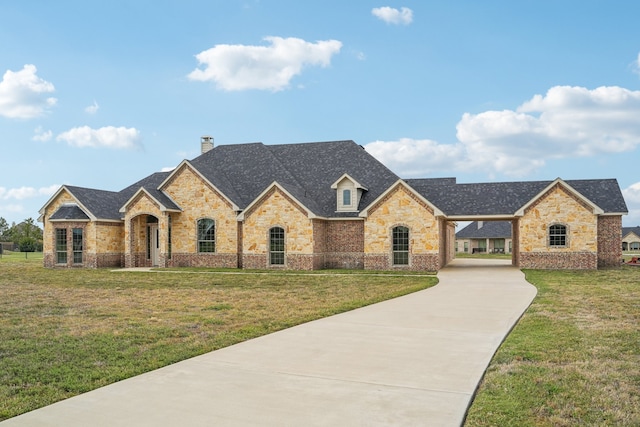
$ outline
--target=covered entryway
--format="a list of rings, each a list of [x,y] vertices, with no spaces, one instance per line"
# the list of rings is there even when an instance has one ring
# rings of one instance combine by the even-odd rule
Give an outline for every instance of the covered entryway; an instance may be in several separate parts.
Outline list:
[[[461,227],[452,235],[446,232],[446,236],[448,240],[444,246],[444,250],[449,251],[444,258],[450,261],[455,258],[456,253],[461,252],[472,254],[511,254],[511,264],[514,266],[519,266],[519,235],[518,218],[508,217],[472,217],[462,217],[447,221],[448,226],[465,222],[473,222],[477,223],[479,233],[474,237],[467,239],[469,244],[463,245],[462,252],[456,243],[456,233],[465,227]],[[510,239],[506,236],[492,237],[489,235],[485,236],[480,232],[484,225],[486,229],[490,229],[499,222],[508,222]]]
[[[159,218],[151,214],[141,214],[130,219],[127,224],[128,237],[129,247],[127,251],[125,263],[127,267],[152,267],[161,266],[162,263],[161,258],[161,230]]]

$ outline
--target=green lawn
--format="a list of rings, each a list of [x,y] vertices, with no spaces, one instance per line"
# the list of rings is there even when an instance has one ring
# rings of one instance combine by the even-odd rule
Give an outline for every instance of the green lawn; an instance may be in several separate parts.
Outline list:
[[[0,261],[0,421],[71,396],[187,358],[298,324],[430,287],[437,282],[436,276],[355,274],[335,275],[276,273],[262,274],[226,274],[203,270],[166,273],[112,272],[108,270],[68,269],[54,270],[42,268],[42,254],[5,254]]]
[[[490,365],[467,417],[465,426],[640,426],[640,267],[625,267],[618,269],[591,271],[526,271],[527,280],[537,287],[538,295],[529,309],[498,351]]]

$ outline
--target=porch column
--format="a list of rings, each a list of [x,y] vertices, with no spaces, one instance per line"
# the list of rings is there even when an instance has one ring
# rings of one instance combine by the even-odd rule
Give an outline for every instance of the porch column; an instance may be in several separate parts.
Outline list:
[[[125,268],[129,268],[133,267],[132,262],[132,220],[125,216],[124,229],[124,246],[125,264]]]

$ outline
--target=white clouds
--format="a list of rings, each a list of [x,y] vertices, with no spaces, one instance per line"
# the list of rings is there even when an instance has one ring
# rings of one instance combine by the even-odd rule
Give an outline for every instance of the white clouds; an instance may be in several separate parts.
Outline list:
[[[267,37],[263,39],[270,44],[266,46],[229,45],[225,44],[217,45],[196,55],[198,61],[205,69],[197,68],[188,75],[190,80],[215,82],[218,88],[229,91],[253,89],[277,91],[282,90],[288,87],[292,78],[300,74],[304,66],[316,66],[327,67],[330,63],[332,56],[340,51],[342,43],[336,40],[329,40],[312,43],[296,38]]]
[[[21,200],[43,196],[51,196],[59,189],[60,185],[50,185],[52,186],[38,188],[23,186],[24,187],[14,188],[8,189],[4,187],[0,187],[0,200],[7,200],[11,199],[16,200]]]
[[[443,170],[454,170],[464,154],[464,147],[460,144],[453,145],[441,144],[431,140],[418,140],[407,138],[402,138],[396,141],[377,141],[366,144],[365,148],[371,154],[391,169],[397,172],[403,177],[422,177],[427,174]]]
[[[44,129],[40,126],[38,126],[34,131],[35,134],[32,138],[32,140],[42,142],[46,142],[50,140],[52,138],[53,134],[51,130],[44,131]]]
[[[489,111],[478,114],[465,114],[457,126],[457,139],[464,144],[471,159],[480,160],[479,164],[492,165],[500,172],[512,175],[525,174],[543,165],[545,160],[596,155],[606,153],[619,153],[634,150],[640,142],[640,92],[617,87],[602,87],[592,90],[581,87],[557,86],[550,89],[545,96],[536,95],[515,110]],[[501,164],[491,159],[500,155],[505,161]],[[521,173],[509,172],[515,168],[521,168]]]
[[[626,223],[635,224],[640,224],[640,182],[636,182],[638,183],[633,184],[627,188],[622,190],[622,193],[626,201],[629,212]]]
[[[383,21],[389,24],[404,25],[408,25],[412,23],[413,19],[413,11],[407,7],[403,7],[399,10],[394,8],[388,7],[380,7],[372,9],[371,13],[378,18]]]
[[[556,86],[550,89],[546,95],[537,95],[514,110],[488,111],[477,114],[465,113],[457,126],[458,143],[454,144],[407,140],[372,143],[373,154],[384,163],[401,172],[407,170],[413,174],[416,168],[421,167],[424,175],[435,170],[461,171],[468,170],[484,170],[511,176],[524,176],[545,165],[546,161],[553,159],[594,156],[603,154],[630,152],[640,146],[640,92],[617,87],[602,87],[591,90],[581,87]]]
[[[98,103],[94,100],[93,104],[88,106],[85,108],[85,112],[92,115],[97,113],[96,112],[98,111],[99,107]]]
[[[37,70],[34,65],[26,64],[22,70],[16,72],[9,70],[6,71],[0,84],[0,116],[4,116],[9,118],[28,119],[41,116],[47,112],[57,102],[56,98],[46,96],[46,94],[54,92],[55,89],[53,84],[42,79],[36,75]]]
[[[87,126],[83,126],[74,128],[62,133],[56,137],[56,141],[66,141],[70,146],[77,147],[92,147],[96,148],[101,147],[120,149],[126,149],[135,148],[140,146],[140,135],[138,130],[134,128],[117,127],[109,126],[97,129],[93,129]]]
[[[638,55],[635,61],[631,64],[633,72],[640,75],[640,53],[638,53]]]

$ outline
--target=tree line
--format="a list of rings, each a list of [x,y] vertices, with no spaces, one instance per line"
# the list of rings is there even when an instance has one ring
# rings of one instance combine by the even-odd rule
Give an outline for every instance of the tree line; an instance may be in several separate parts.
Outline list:
[[[38,226],[33,218],[29,218],[17,224],[14,221],[10,226],[8,223],[3,217],[0,217],[0,242],[11,242],[16,245],[21,252],[31,252],[42,251],[43,232],[41,228]]]

